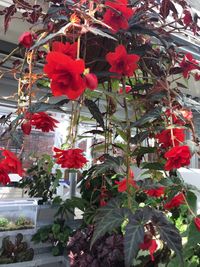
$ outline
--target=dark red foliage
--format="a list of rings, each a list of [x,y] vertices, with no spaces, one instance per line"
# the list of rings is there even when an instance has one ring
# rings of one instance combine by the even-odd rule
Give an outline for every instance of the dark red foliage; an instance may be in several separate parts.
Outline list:
[[[123,236],[120,234],[113,234],[111,235],[107,234],[99,239],[90,250],[90,244],[93,233],[93,226],[88,226],[88,228],[82,230],[78,230],[70,239],[67,246],[67,249],[70,261],[70,267],[85,267],[89,266],[96,267],[124,267],[123,239]]]

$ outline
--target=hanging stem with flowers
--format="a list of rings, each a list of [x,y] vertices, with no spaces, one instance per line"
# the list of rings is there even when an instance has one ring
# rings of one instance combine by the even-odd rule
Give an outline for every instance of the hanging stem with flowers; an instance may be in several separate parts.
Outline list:
[[[69,135],[65,149],[53,147],[55,160],[62,168],[73,169],[82,169],[87,161],[82,150],[76,147],[79,120],[82,110],[87,110],[96,121],[91,133],[99,136],[103,140],[92,148],[100,153],[90,168],[85,172],[81,188],[83,197],[89,202],[83,219],[87,225],[89,209],[90,221],[94,226],[90,250],[107,234],[118,233],[123,237],[123,257],[120,262],[125,266],[137,266],[137,260],[142,251],[149,251],[148,260],[157,264],[161,263],[174,267],[178,258],[181,267],[186,260],[200,264],[196,255],[191,255],[191,248],[197,249],[199,241],[200,219],[190,200],[195,198],[195,189],[184,183],[177,172],[179,168],[189,166],[193,154],[198,154],[199,146],[192,119],[192,110],[198,109],[197,103],[190,101],[179,90],[184,86],[184,81],[192,77],[198,82],[200,66],[198,61],[190,53],[184,54],[173,36],[188,31],[198,37],[199,31],[198,21],[192,16],[190,5],[184,0],[138,1],[117,0],[113,1],[49,1],[50,7],[45,13],[39,4],[33,6],[25,1],[13,1],[12,5],[1,12],[5,17],[5,31],[9,30],[9,24],[17,11],[21,11],[24,20],[33,24],[30,31],[20,35],[18,48],[3,60],[0,65],[5,64],[18,50],[24,59],[15,63],[11,71],[18,80],[18,108],[16,112],[17,118],[10,122],[7,132],[11,134],[20,124],[24,135],[29,135],[33,126],[44,132],[53,131],[59,122],[47,114],[48,110],[57,109],[64,112],[64,106],[72,109]],[[2,154],[5,158],[1,162],[1,182],[5,184],[9,182],[8,174],[11,170],[22,174],[22,169],[16,156],[2,148]],[[82,253],[71,266],[82,266],[81,261],[87,266],[98,260],[91,257],[89,262],[84,258],[86,254]],[[36,94],[42,86],[47,92],[39,101]],[[182,242],[181,234],[187,235],[186,244]],[[186,132],[191,133],[191,140],[186,140]],[[51,100],[63,97],[53,105]],[[139,168],[139,175],[134,174],[135,167]],[[43,69],[37,67],[37,63],[44,64]],[[194,235],[198,236],[198,240],[194,242]]]

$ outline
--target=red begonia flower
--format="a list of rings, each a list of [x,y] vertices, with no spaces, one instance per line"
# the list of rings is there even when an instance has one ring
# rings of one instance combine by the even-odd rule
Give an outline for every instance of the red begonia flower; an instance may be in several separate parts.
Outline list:
[[[57,128],[56,123],[60,123],[59,122],[47,114],[48,113],[42,112],[38,112],[40,113],[34,113],[31,118],[31,125],[35,126],[36,129],[41,129],[43,133],[44,132],[54,131],[54,128]]]
[[[128,180],[128,182],[126,177],[125,177],[120,181],[115,181],[115,182],[118,186],[118,192],[125,192],[127,189],[127,185],[130,186],[135,187],[133,188],[137,188],[136,182],[135,182],[133,178],[134,178],[134,174],[132,170],[130,170],[130,175]]]
[[[33,42],[33,37],[31,33],[32,32],[24,32],[19,38],[19,44],[25,47],[26,48],[30,48],[32,46]]]
[[[52,51],[55,52],[59,52],[64,54],[68,56],[73,59],[76,59],[77,55],[77,42],[76,42],[72,44],[68,43],[68,42],[64,44],[62,42],[54,41],[52,45]]]
[[[192,119],[193,115],[191,110],[185,109],[181,109],[177,108],[173,110],[173,111],[172,113],[170,109],[167,109],[165,112],[165,113],[168,118],[172,117],[173,124],[184,125],[189,121]]]
[[[0,184],[1,182],[4,186],[5,185],[9,183],[10,183],[10,179],[8,175],[8,174],[4,168],[4,164],[3,166],[0,162]]]
[[[173,169],[177,169],[181,167],[187,166],[190,164],[191,154],[190,150],[188,146],[176,146],[178,147],[174,147],[165,153],[164,157],[168,160],[167,161],[165,165],[165,170],[168,171],[172,170]]]
[[[151,256],[151,260],[154,261],[154,255],[153,255],[156,250],[158,245],[157,244],[155,239],[149,239],[147,236],[147,239],[145,234],[144,241],[141,245],[140,243],[140,249],[145,250],[149,250],[150,256]]]
[[[31,131],[32,125],[31,127],[31,122],[29,121],[25,121],[21,124],[21,128],[23,132],[25,135],[29,135]]]
[[[107,9],[104,15],[103,19],[104,23],[105,23],[111,27],[113,32],[117,32],[121,29],[125,29],[124,30],[128,28],[128,21],[132,16],[134,14],[134,10],[130,8],[127,7],[127,0],[118,0],[114,1],[107,1],[105,2],[105,6],[107,6]]]
[[[180,62],[180,66],[182,69],[182,71],[184,78],[188,78],[191,71],[197,69],[199,69],[198,62],[193,58],[192,54],[188,53],[184,56],[184,57],[182,61]]]
[[[56,158],[56,163],[61,165],[62,168],[76,169],[80,169],[81,168],[87,163],[87,159],[85,158],[83,154],[83,150],[79,149],[74,149],[62,150],[55,147],[54,146],[54,151],[57,153],[53,156]]]
[[[173,129],[168,129],[164,130],[160,133],[156,135],[156,139],[157,138],[159,143],[161,144],[163,148],[167,148],[171,146],[173,146],[171,130],[173,133],[174,141],[174,145],[177,146],[181,145],[182,141],[183,143],[185,139],[184,129],[175,128]]]
[[[86,87],[90,89],[91,90],[93,90],[97,88],[98,84],[98,80],[95,74],[91,73],[89,73],[85,75],[85,77]]]
[[[195,217],[197,218],[194,218],[194,222],[196,227],[199,232],[200,232],[200,218],[199,217]]]
[[[125,85],[125,92],[128,93],[132,90],[132,87],[128,85]],[[123,93],[123,89],[121,85],[119,91],[119,94],[122,94]]]
[[[190,26],[193,22],[192,16],[189,10],[184,10],[184,13],[183,22],[185,26]]]
[[[82,77],[81,75],[83,74],[85,68],[85,64],[83,60],[74,60],[68,56],[58,52],[49,52],[46,58],[47,62],[47,63],[44,68],[44,71],[48,76],[51,80],[51,89],[54,96],[58,96],[65,95],[71,100],[75,99],[81,95],[84,91],[86,87],[85,81]]]
[[[21,176],[23,175],[24,171],[22,167],[22,165],[20,161],[16,156],[15,154],[8,150],[2,150],[2,156],[6,157],[1,161],[1,164],[6,172],[9,173],[16,173],[20,175]]]
[[[122,45],[120,45],[116,47],[115,52],[110,52],[106,55],[106,59],[109,63],[111,66],[112,67],[108,70],[111,72],[117,73],[120,76],[124,75],[125,76],[133,76],[133,74],[138,67],[137,62],[138,62],[140,58],[138,55],[132,54],[127,54],[126,48]]]
[[[180,193],[175,196],[168,202],[164,205],[164,208],[168,210],[172,209],[176,207],[178,207],[183,204],[185,203],[185,199],[183,193]]]
[[[164,196],[165,191],[165,187],[158,187],[160,188],[149,189],[144,191],[146,194],[152,197],[156,197],[157,198],[162,196],[163,194]]]

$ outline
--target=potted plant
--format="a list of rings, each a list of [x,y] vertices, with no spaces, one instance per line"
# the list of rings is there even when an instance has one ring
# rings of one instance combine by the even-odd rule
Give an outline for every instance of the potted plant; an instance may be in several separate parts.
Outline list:
[[[69,132],[66,142],[60,147],[53,147],[55,161],[62,167],[74,172],[86,166],[87,160],[84,151],[77,147],[78,131],[80,122],[93,120],[97,122],[90,131],[85,133],[94,136],[93,151],[93,161],[83,176],[82,191],[86,201],[84,211],[84,221],[86,229],[92,224],[92,238],[89,234],[90,247],[81,252],[90,258],[80,266],[102,266],[101,260],[102,250],[97,250],[109,238],[120,237],[123,249],[121,264],[125,266],[157,266],[162,263],[168,266],[183,266],[185,262],[199,266],[198,249],[200,225],[200,219],[195,209],[195,188],[184,183],[178,172],[179,168],[189,166],[193,154],[198,154],[199,145],[194,126],[192,110],[199,109],[198,103],[188,98],[180,90],[185,87],[184,81],[194,77],[197,83],[199,79],[199,63],[190,52],[185,53],[174,36],[187,32],[199,36],[198,15],[192,16],[190,5],[184,0],[114,1],[55,1],[50,1],[50,8],[44,12],[39,4],[33,6],[23,1],[19,2],[13,1],[12,5],[1,12],[5,15],[5,32],[8,28],[10,21],[17,10],[25,10],[22,14],[23,19],[34,25],[40,23],[20,36],[18,47],[1,62],[1,66],[15,53],[21,53],[23,60],[15,63],[11,73],[18,75],[18,102],[17,117],[9,123],[8,132],[12,135],[16,128],[20,126],[25,136],[29,135],[33,127],[44,132],[54,131],[58,122],[46,112],[53,109],[65,112],[66,108],[71,111]],[[3,183],[9,182],[7,174],[13,167],[18,172],[22,172],[19,161],[4,149],[0,176]],[[37,103],[34,102],[35,90],[42,90],[46,93]],[[110,253],[105,253],[108,266],[113,266],[113,261],[109,261]],[[74,258],[80,264],[78,254],[72,257],[71,265],[75,267]],[[37,70],[37,63],[42,63],[45,68]],[[95,253],[99,255],[92,264]],[[81,115],[87,111],[88,117]],[[136,177],[136,167],[140,169]],[[71,253],[76,253],[72,246]],[[14,159],[15,165],[9,163]],[[54,100],[61,96],[62,100]],[[190,134],[191,138],[186,138]]]

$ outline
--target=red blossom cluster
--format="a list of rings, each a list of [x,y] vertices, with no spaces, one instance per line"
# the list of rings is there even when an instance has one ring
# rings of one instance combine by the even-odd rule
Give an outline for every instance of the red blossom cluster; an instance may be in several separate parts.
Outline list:
[[[190,164],[190,160],[192,156],[190,149],[185,143],[185,134],[183,126],[190,122],[193,116],[191,111],[175,105],[172,109],[167,109],[165,113],[165,119],[167,122],[169,130],[168,128],[155,135],[155,139],[156,138],[163,149],[170,149],[163,155],[167,161],[165,165],[165,170],[169,171],[173,169],[177,169],[181,167],[187,166]],[[170,124],[173,123],[173,125]]]
[[[0,162],[0,183],[2,183],[4,185],[10,183],[10,179],[8,175],[10,173],[15,173],[20,175],[21,176],[23,175],[24,171],[21,164],[20,160],[17,158],[15,154],[10,151],[5,149],[1,149],[1,154],[3,157],[3,158]]]
[[[35,126],[36,129],[39,129],[43,131],[41,132],[45,132],[54,131],[54,129],[58,126],[55,124],[60,123],[45,112],[33,113],[35,114],[29,113],[27,112],[25,115],[25,120],[24,118],[22,125],[21,123],[21,128],[24,134],[29,135],[33,126]]]
[[[97,77],[93,74],[88,74],[84,75],[85,69],[85,63],[83,59],[75,59],[77,53],[76,49],[77,47],[77,43],[72,44],[68,43],[64,44],[60,42],[54,42],[53,44],[52,51],[48,53],[46,59],[47,63],[44,68],[44,71],[51,80],[51,89],[54,96],[59,96],[66,95],[69,99],[73,100],[77,98],[82,95],[86,88],[93,90],[97,88],[98,84]]]
[[[178,207],[183,204],[185,203],[185,198],[183,194],[184,193],[178,193],[177,195],[173,197],[170,201],[165,204],[164,207],[165,209],[170,210],[176,207]]]
[[[126,1],[128,0],[119,0],[115,1],[107,1],[106,0],[105,5],[107,8],[103,18],[103,21],[112,28],[113,33],[115,33],[122,29],[123,30],[127,29],[128,27],[128,21],[134,14],[135,10],[131,8],[127,7],[128,2]]]
[[[76,148],[74,149],[62,150],[55,147],[54,148],[54,152],[57,153],[53,156],[56,158],[56,163],[60,165],[61,165],[62,168],[75,169],[79,169],[83,167],[87,162],[87,160],[83,154],[83,150]]]
[[[144,237],[144,241],[141,245],[140,243],[140,249],[143,250],[149,250],[150,256],[151,256],[151,260],[154,261],[154,253],[157,249],[158,246],[156,240],[151,237],[147,234],[146,233]]]
[[[106,59],[111,66],[109,70],[109,71],[117,74],[117,77],[118,78],[120,78],[122,76],[129,76],[127,77],[133,76],[134,73],[138,66],[137,64],[140,58],[138,55],[134,54],[128,54],[125,47],[122,45],[120,45],[116,47],[115,52],[110,52],[106,55]],[[116,76],[116,75],[112,75],[115,76]]]

